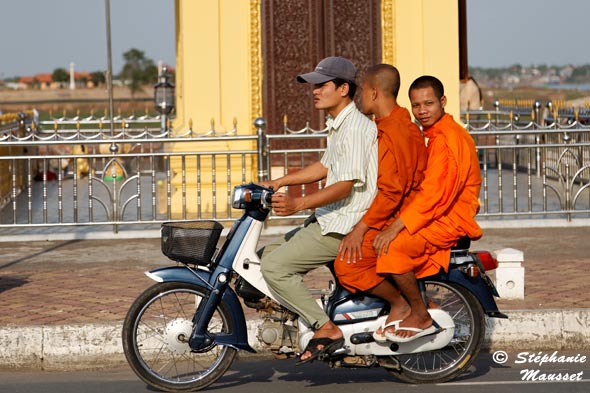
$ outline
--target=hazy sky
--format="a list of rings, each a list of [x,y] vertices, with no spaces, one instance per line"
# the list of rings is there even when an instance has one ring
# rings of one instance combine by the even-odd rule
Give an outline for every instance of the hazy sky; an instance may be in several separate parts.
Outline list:
[[[524,65],[542,64],[555,65],[590,63],[590,55],[586,44],[588,37],[586,26],[590,17],[590,0],[467,0],[469,61],[471,66],[494,67],[520,63]],[[44,72],[50,72],[59,67],[68,69],[70,62],[74,62],[76,70],[85,71],[105,70],[107,62],[105,8],[105,0],[0,0],[2,15],[0,26],[0,78]],[[173,64],[175,60],[174,35],[174,0],[110,0],[113,72],[118,74],[123,64],[123,53],[131,48],[143,50],[148,58]]]
[[[539,64],[554,65],[577,64],[590,64],[590,53],[587,49],[588,31],[587,27],[590,16],[590,0],[467,0],[468,36],[468,58],[470,66],[491,67],[506,66],[519,63],[525,66]]]
[[[76,70],[87,71],[107,70],[106,9],[104,0],[0,0],[2,16],[0,24],[0,78],[18,75],[31,75],[43,72],[51,72],[58,67],[69,69],[69,64],[73,61]],[[110,0],[110,16],[113,71],[116,75],[121,69],[124,62],[122,54],[133,47],[145,52],[146,57],[171,64],[175,63],[174,0]]]

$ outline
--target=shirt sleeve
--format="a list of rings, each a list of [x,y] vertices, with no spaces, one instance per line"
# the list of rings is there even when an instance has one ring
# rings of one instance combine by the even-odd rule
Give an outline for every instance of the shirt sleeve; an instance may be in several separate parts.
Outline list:
[[[332,170],[335,176],[335,181],[346,181],[355,180],[354,186],[357,187],[363,186],[366,180],[366,175],[370,157],[372,156],[371,151],[376,140],[369,138],[368,126],[359,122],[346,131],[326,152],[322,158],[321,162],[327,168]]]
[[[457,163],[443,136],[430,141],[433,145],[429,146],[428,162],[424,178],[419,191],[414,199],[401,213],[401,218],[409,232],[413,234],[444,214],[454,200],[455,186],[458,180],[458,168]]]
[[[380,230],[399,207],[403,194],[403,188],[399,181],[399,172],[396,159],[394,155],[389,149],[385,149],[384,153],[380,155],[378,178],[377,182],[378,190],[371,206],[365,214],[362,221],[369,226]]]

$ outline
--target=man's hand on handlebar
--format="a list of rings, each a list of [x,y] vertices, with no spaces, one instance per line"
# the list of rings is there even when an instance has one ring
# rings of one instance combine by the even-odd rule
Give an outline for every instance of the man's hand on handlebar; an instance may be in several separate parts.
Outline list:
[[[282,193],[275,193],[272,197],[272,207],[275,213],[279,216],[288,216],[296,213],[304,209],[303,199],[298,197],[292,197],[286,194]]]
[[[279,191],[277,190],[281,187],[277,180],[274,180],[270,181],[266,181],[255,183],[261,186],[269,189],[273,189],[275,191]]]

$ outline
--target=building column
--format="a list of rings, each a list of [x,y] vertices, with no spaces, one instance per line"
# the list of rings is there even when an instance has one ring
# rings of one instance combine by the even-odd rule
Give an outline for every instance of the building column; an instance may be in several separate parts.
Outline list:
[[[238,135],[255,135],[254,119],[261,116],[261,98],[262,66],[260,41],[260,1],[222,0],[195,1],[191,0],[176,0],[176,117],[172,127],[173,135],[181,135],[192,129],[195,135],[204,134],[213,128],[218,136],[225,134],[236,128]],[[226,206],[228,196],[226,173],[230,172],[232,186],[240,183],[242,164],[238,157],[232,160],[229,169],[225,157],[214,162],[213,156],[201,157],[199,164],[202,186],[197,196],[196,182],[188,182],[186,192],[186,207],[188,212],[197,210],[197,198],[202,214],[206,217],[216,204],[218,212]],[[227,143],[221,137],[219,141],[178,146],[173,151],[218,151],[223,152],[255,148],[254,144],[248,141]],[[182,178],[177,174],[172,183],[172,214],[176,217],[184,202],[180,191]],[[183,169],[181,159],[174,159],[170,162],[172,173],[196,173],[197,160],[188,160]],[[255,157],[245,165],[252,179],[256,179]],[[216,167],[217,179],[212,178],[212,167]]]
[[[432,75],[440,79],[444,85],[447,102],[446,111],[459,121],[459,75],[459,10],[458,0],[382,0],[382,45],[383,61],[394,65],[399,69],[401,77],[401,85],[398,103],[403,106],[409,108],[408,88],[412,81],[418,77],[427,74]]]

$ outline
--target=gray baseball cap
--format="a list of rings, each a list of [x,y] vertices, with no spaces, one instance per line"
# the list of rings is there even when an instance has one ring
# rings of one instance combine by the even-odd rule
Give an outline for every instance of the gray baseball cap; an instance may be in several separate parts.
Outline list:
[[[356,71],[355,67],[351,61],[342,57],[327,57],[318,63],[318,64],[313,72],[302,74],[297,76],[297,81],[301,83],[321,84],[334,79],[339,78],[354,83],[355,79]]]

